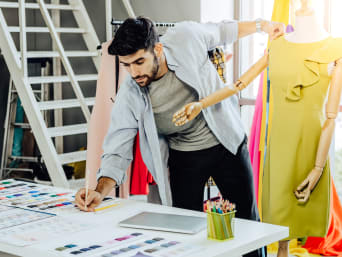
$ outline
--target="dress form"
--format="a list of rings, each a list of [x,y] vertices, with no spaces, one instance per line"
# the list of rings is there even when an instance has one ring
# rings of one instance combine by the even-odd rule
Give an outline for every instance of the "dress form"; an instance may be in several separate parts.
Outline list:
[[[320,41],[325,39],[330,36],[328,32],[324,29],[321,23],[319,22],[314,10],[308,8],[303,7],[296,12],[295,21],[295,31],[284,36],[287,41],[295,43],[310,43]]]
[[[288,41],[294,43],[311,43],[323,40],[329,37],[330,35],[323,27],[319,21],[314,10],[310,8],[303,5],[301,9],[297,10],[295,15],[295,30],[292,32],[284,35],[284,38]],[[328,72],[330,76],[334,67],[334,63],[330,63],[328,66]]]

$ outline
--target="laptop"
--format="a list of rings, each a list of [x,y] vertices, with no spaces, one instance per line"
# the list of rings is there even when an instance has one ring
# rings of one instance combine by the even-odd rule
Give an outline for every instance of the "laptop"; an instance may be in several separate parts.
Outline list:
[[[148,212],[142,212],[134,216],[124,220],[119,223],[119,226],[133,228],[145,229],[163,231],[181,233],[189,234],[193,234],[197,233],[202,230],[206,229],[207,225],[207,221],[206,218],[193,216],[188,216],[171,214]]]

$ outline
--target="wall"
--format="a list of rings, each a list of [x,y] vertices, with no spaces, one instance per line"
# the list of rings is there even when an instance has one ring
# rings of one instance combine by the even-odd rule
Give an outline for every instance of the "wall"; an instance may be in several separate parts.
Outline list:
[[[228,19],[233,19],[234,15],[234,1],[232,0],[201,0],[201,21],[204,22],[217,22]]]
[[[179,21],[188,20],[200,21],[200,0],[171,0],[130,0],[134,11],[137,16],[142,15],[149,17],[155,21],[160,22],[175,22]],[[117,1],[113,1],[113,16],[117,19],[122,19],[126,18],[126,12],[122,3],[120,0],[115,0]]]

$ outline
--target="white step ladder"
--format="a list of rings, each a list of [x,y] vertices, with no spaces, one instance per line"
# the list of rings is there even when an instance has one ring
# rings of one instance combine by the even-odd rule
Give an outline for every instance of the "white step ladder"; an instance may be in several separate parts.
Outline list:
[[[89,106],[93,105],[95,101],[94,97],[85,98],[80,88],[79,81],[94,81],[94,87],[96,86],[97,74],[76,75],[70,63],[69,58],[82,57],[91,57],[97,70],[99,69],[99,55],[96,47],[100,44],[87,12],[83,4],[82,0],[68,0],[69,4],[46,4],[44,0],[37,0],[37,3],[25,3],[25,0],[20,0],[17,2],[10,2],[0,1],[0,48],[3,55],[20,98],[34,135],[54,186],[69,187],[69,183],[66,178],[62,165],[86,159],[86,151],[80,151],[58,154],[51,138],[87,133],[87,124],[90,118]],[[62,82],[69,82],[76,96],[75,100],[73,99],[37,102],[32,89],[32,84],[51,83],[60,83]],[[70,108],[76,107],[80,107],[87,123],[48,128],[45,123],[43,118],[42,111]],[[60,58],[67,75],[59,76],[55,76],[29,77],[27,69],[27,58],[41,58],[43,57]],[[27,51],[26,38],[26,33],[50,33],[55,49],[50,51]],[[63,33],[77,33],[81,34],[87,47],[88,51],[65,51],[59,35]],[[72,12],[79,27],[74,28],[55,27],[49,11],[68,11]],[[47,27],[26,27],[25,11],[28,9],[39,9]],[[17,8],[19,16],[19,27],[7,26],[4,13],[9,8]],[[18,52],[11,34],[20,32],[20,48]]]

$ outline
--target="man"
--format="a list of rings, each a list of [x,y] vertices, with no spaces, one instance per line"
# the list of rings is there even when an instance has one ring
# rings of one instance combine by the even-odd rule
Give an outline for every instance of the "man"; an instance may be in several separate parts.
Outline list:
[[[201,24],[193,22],[183,22],[168,30],[160,41],[152,21],[146,18],[140,17],[136,19],[129,18],[121,25],[108,49],[110,54],[119,56],[120,63],[125,67],[130,75],[122,84],[111,114],[111,124],[103,145],[104,151],[98,177],[98,183],[95,190],[89,190],[85,204],[85,189],[80,189],[76,195],[77,205],[83,210],[92,211],[113,188],[125,180],[125,172],[131,161],[134,139],[139,130],[139,134],[142,157],[157,184],[161,203],[170,205],[172,200],[173,206],[183,208],[202,211],[204,186],[209,177],[213,177],[224,198],[236,204],[238,217],[254,220],[259,220],[254,194],[252,172],[246,142],[246,136],[239,116],[237,98],[232,97],[212,107],[203,110],[203,114],[185,125],[178,127],[172,123],[172,115],[185,104],[198,100],[225,86],[208,57],[208,51],[217,46],[233,42],[237,39],[255,32],[258,28],[268,33],[273,38],[283,34],[283,25],[264,21],[246,22],[227,21],[215,24]],[[249,256],[259,256],[257,250]]]

